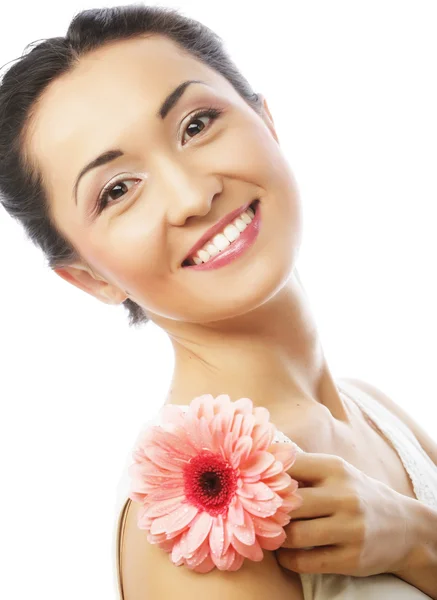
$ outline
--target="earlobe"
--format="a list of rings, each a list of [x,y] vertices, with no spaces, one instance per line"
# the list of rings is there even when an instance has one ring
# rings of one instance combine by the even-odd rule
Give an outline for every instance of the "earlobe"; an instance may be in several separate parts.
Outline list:
[[[93,273],[91,269],[78,263],[76,266],[71,265],[52,269],[58,276],[101,301],[107,304],[118,304],[124,301],[126,297],[121,298],[124,295],[122,291],[108,283],[97,275]]]

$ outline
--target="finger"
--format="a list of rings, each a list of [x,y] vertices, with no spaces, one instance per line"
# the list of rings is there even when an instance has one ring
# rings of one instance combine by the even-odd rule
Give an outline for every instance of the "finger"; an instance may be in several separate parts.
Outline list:
[[[336,471],[342,459],[335,455],[319,453],[298,453],[291,467],[287,468],[287,473],[292,477],[297,480],[308,483],[321,482]]]
[[[335,573],[342,574],[346,561],[347,552],[343,546],[327,546],[325,547],[316,548],[313,550],[299,550],[277,549],[275,553],[278,563],[286,569],[299,573]]]
[[[338,510],[339,504],[339,498],[333,493],[332,489],[327,488],[322,486],[323,487],[299,487],[298,494],[302,499],[302,503],[300,507],[294,509],[289,513],[292,520],[299,519],[320,517],[333,515]]]
[[[292,549],[301,549],[320,546],[344,544],[345,543],[355,541],[355,537],[353,529],[346,527],[333,517],[324,517],[320,518],[297,521],[293,521],[284,527],[286,538],[281,547]]]

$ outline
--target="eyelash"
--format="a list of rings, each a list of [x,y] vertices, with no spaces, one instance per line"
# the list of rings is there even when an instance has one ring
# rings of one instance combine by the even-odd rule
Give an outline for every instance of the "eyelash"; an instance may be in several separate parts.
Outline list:
[[[117,181],[112,181],[109,185],[104,187],[100,195],[97,200],[96,208],[98,209],[96,211],[98,215],[105,209],[108,204],[108,197],[110,192],[115,186],[124,181],[128,180],[121,177]],[[205,109],[201,109],[197,111],[192,115],[190,120],[185,129],[184,133],[192,122],[202,117],[206,116],[210,118],[214,122],[223,112],[223,110],[212,107]],[[200,131],[204,131],[207,126],[206,126]]]

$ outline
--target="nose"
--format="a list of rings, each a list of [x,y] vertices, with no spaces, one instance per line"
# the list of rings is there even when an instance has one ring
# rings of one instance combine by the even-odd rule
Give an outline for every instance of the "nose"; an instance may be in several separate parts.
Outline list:
[[[213,201],[222,191],[222,183],[220,178],[214,175],[205,175],[193,174],[192,171],[172,168],[170,178],[167,172],[166,186],[167,208],[167,219],[169,224],[176,226],[181,226],[185,225],[188,219],[196,216],[203,217],[210,212]]]

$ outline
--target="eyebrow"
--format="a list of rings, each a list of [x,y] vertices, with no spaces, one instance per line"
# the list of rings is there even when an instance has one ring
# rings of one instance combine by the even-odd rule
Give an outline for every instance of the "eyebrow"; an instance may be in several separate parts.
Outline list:
[[[114,160],[119,157],[124,155],[124,152],[120,149],[113,149],[104,152],[83,167],[76,179],[73,190],[73,196],[77,206],[77,191],[80,180],[85,174],[91,170],[106,164]],[[177,86],[164,100],[156,114],[156,117],[164,120],[171,110],[176,104],[190,84],[197,83],[205,85],[209,85],[205,82],[200,80],[186,80]]]

